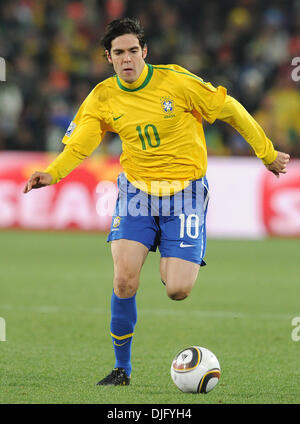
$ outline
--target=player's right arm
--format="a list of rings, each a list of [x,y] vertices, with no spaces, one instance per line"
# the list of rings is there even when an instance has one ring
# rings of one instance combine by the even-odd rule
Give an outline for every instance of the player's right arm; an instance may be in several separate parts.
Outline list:
[[[71,146],[66,145],[64,151],[60,154],[57,157],[44,171],[37,171],[33,174],[31,176],[27,182],[24,189],[24,193],[27,193],[33,189],[44,187],[56,183],[66,176],[80,164],[88,155],[81,153],[75,149]]]
[[[87,97],[79,109],[74,119],[70,125],[62,141],[66,145],[64,149],[48,167],[43,171],[38,171],[31,175],[24,188],[24,193],[28,193],[30,190],[57,183],[66,176],[73,170],[86,158],[93,152],[100,143],[105,133],[109,128],[107,124],[108,118],[108,112],[106,111],[105,92],[105,88],[98,85]]]
[[[51,184],[52,180],[52,177],[50,173],[36,171],[35,173],[31,175],[24,188],[23,193],[27,193],[33,189],[44,187]]]

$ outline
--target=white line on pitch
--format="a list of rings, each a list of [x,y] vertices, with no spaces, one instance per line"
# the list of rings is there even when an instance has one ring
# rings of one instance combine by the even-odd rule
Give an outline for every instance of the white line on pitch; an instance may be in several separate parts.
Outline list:
[[[193,316],[219,319],[220,318],[234,319],[238,318],[243,319],[255,318],[260,319],[277,319],[282,320],[291,319],[291,317],[295,316],[295,313],[264,313],[242,312],[211,310],[189,310],[189,311],[182,309],[142,309],[142,307],[138,313],[141,315],[176,316]],[[54,313],[79,313],[102,314],[110,313],[110,309],[100,308],[91,308],[64,306],[63,307],[50,305],[30,306],[18,306],[3,304],[5,305],[0,305],[0,316],[2,310],[21,312]]]

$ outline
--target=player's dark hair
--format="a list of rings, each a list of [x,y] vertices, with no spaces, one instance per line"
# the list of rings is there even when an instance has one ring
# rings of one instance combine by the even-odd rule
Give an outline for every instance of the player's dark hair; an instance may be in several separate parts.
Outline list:
[[[142,49],[146,44],[144,31],[139,21],[136,19],[126,17],[124,18],[114,20],[107,25],[103,36],[101,42],[105,49],[110,52],[111,48],[111,43],[115,38],[125,34],[134,34],[138,39]]]

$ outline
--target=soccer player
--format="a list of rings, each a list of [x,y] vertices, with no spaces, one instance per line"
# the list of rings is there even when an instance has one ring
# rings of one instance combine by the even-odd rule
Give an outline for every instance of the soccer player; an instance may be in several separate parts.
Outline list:
[[[185,299],[190,293],[196,281],[200,266],[205,265],[206,231],[205,224],[208,199],[208,185],[206,177],[207,155],[202,119],[211,124],[218,118],[236,129],[252,147],[265,166],[278,177],[286,172],[289,155],[276,151],[262,129],[241,104],[229,95],[223,86],[215,87],[178,65],[153,65],[145,63],[147,48],[143,30],[137,20],[124,18],[112,22],[108,25],[102,40],[108,61],[112,64],[116,74],[98,84],[84,100],[63,139],[64,149],[44,172],[35,172],[29,179],[24,189],[25,194],[32,189],[57,183],[67,175],[96,149],[107,131],[118,133],[122,141],[123,150],[120,161],[124,171],[118,178],[119,193],[109,236],[114,266],[113,290],[111,300],[111,334],[116,361],[113,371],[97,384],[102,385],[129,385],[131,375],[131,348],[137,316],[136,295],[139,285],[140,272],[149,251],[155,251],[158,247],[161,255],[160,272],[168,297],[177,301]]]

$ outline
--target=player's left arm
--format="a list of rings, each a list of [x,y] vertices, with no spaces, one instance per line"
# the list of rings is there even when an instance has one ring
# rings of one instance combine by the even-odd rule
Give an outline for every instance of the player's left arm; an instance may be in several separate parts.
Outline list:
[[[257,157],[261,159],[268,170],[275,174],[278,178],[280,174],[284,174],[287,172],[286,167],[290,157],[288,154],[276,151],[271,141],[267,137],[260,125],[256,121],[238,101],[231,96],[227,95],[223,106],[217,118],[227,123],[237,130],[252,147]]]

